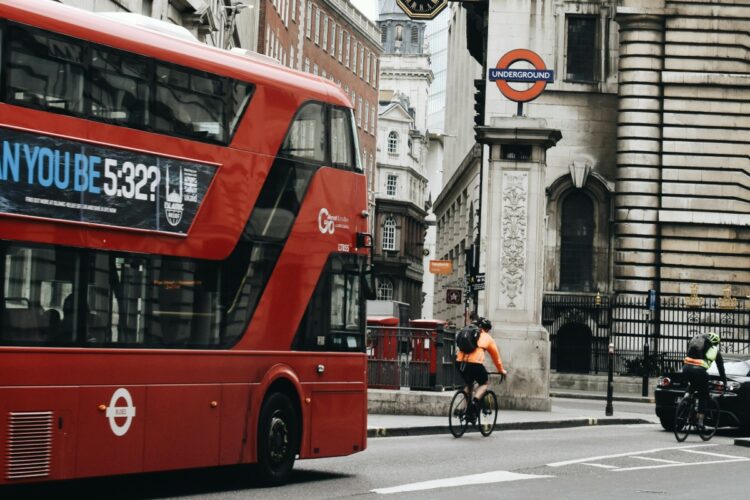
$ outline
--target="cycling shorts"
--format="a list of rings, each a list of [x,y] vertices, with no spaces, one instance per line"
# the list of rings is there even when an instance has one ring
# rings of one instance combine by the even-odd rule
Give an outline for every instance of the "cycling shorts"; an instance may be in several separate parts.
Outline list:
[[[472,385],[475,381],[480,385],[486,384],[488,380],[488,374],[486,369],[482,363],[467,363],[456,361],[455,366],[459,371],[466,385]]]

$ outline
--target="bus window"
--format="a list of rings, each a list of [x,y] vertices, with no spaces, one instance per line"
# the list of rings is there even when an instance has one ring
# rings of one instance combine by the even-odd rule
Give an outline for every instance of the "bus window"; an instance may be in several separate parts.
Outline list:
[[[363,324],[360,319],[364,313],[364,302],[362,294],[363,260],[360,256],[345,254],[332,254],[319,280],[294,340],[292,348],[299,351],[337,351],[364,352],[364,337]]]
[[[0,303],[0,337],[5,344],[36,344],[54,342],[58,340],[62,332],[65,311],[64,310],[64,299],[72,294],[75,277],[75,257],[71,252],[47,247],[24,247],[7,245],[3,250],[3,268],[0,273],[3,277],[2,293],[4,298]]]
[[[321,163],[325,161],[326,155],[326,132],[325,107],[318,103],[307,103],[299,110],[292,123],[279,153],[280,156]]]
[[[156,61],[152,59],[66,36],[8,22],[6,37],[0,31],[0,43],[6,41],[9,55],[5,64],[4,100],[13,104],[60,113],[71,114],[103,122],[213,143],[228,144],[236,130],[240,119],[248,105],[254,89],[252,84]]]
[[[82,114],[84,110],[84,46],[83,42],[26,27],[11,25],[9,29],[9,58],[7,67],[6,100],[11,103],[16,103],[35,108],[50,109],[73,114]]]
[[[191,137],[203,136],[221,142],[225,142],[227,134],[225,128],[226,122],[224,110],[225,94],[225,79],[196,71],[157,63],[156,72],[157,83],[156,87],[154,115],[154,128],[161,132]]]
[[[146,78],[150,74],[149,61],[145,58],[106,48],[96,46],[92,49],[91,64],[90,109],[92,117],[98,119],[136,128],[144,128],[149,121],[148,111],[150,95],[149,82]]]
[[[351,134],[353,129],[349,123],[349,113],[343,109],[331,107],[330,110],[330,118],[331,158],[332,166],[351,170],[354,166],[352,150],[353,146]]]

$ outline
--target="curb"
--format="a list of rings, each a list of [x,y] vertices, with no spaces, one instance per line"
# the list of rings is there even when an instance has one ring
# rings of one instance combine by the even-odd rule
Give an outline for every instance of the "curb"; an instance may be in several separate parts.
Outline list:
[[[501,423],[495,425],[495,431],[514,430],[537,430],[592,426],[613,425],[651,424],[655,422],[637,418],[608,418],[604,419],[594,418],[581,418],[577,419],[550,421],[522,422]],[[437,434],[450,434],[450,429],[446,424],[437,426],[425,426],[386,428],[368,428],[367,433],[368,438],[385,437],[414,436]],[[477,432],[477,428],[473,426],[468,428],[466,432]],[[750,447],[750,439],[746,445]]]
[[[581,399],[606,401],[607,397],[603,395],[587,393],[574,393],[550,391],[550,398],[557,398]],[[625,402],[648,403],[655,403],[655,397],[631,396],[619,396],[613,396],[612,400],[615,402]]]

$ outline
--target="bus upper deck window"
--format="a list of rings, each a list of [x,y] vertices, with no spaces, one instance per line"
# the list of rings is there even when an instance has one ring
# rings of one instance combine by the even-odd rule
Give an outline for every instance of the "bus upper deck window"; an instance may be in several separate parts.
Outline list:
[[[352,169],[354,165],[353,158],[353,148],[351,132],[352,128],[349,122],[349,114],[342,109],[336,108],[331,108],[330,113],[331,131],[330,135],[331,141],[331,157],[333,166],[341,168]]]
[[[308,103],[303,106],[295,117],[290,127],[279,154],[283,156],[318,162],[325,162],[326,148],[326,135],[325,108],[319,103]]]
[[[158,64],[156,68],[157,81],[154,111],[154,126],[157,131],[193,138],[206,138],[221,142],[226,142],[226,126],[224,105],[226,80],[212,75],[166,65]]]
[[[148,122],[149,118],[148,114],[150,93],[149,82],[146,78],[149,73],[149,65],[146,59],[137,56],[103,48],[92,48],[91,69],[92,74],[90,88],[91,112],[93,118],[133,127],[144,127]]]
[[[84,110],[84,52],[84,43],[79,41],[30,28],[12,25],[9,30],[9,54],[6,81],[6,101],[36,108],[48,109],[80,115]]]

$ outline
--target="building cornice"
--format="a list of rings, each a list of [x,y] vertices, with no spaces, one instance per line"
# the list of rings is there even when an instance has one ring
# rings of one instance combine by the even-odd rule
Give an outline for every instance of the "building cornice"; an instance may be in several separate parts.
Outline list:
[[[381,56],[383,49],[380,39],[380,31],[374,22],[371,21],[355,7],[346,0],[319,0],[324,4],[341,16],[350,21],[352,27],[356,28],[360,35],[368,40],[371,44],[375,46]]]

